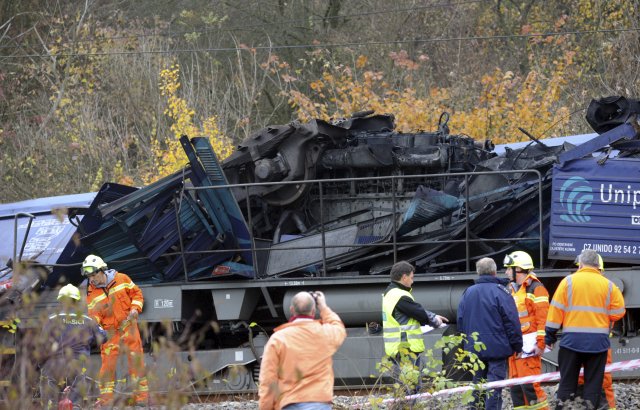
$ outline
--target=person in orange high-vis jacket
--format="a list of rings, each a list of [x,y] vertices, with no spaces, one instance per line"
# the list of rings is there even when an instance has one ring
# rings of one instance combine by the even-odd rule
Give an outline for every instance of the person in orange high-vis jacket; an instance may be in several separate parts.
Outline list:
[[[612,376],[611,372],[605,372],[604,374],[602,387],[606,401],[601,399],[600,402],[601,403],[600,408],[602,410],[616,410],[616,404],[614,391],[613,386]],[[600,272],[604,275],[604,263],[602,258],[599,254],[599,268]],[[606,364],[612,364],[612,352],[610,347],[607,353],[607,357]],[[584,385],[584,376],[580,374],[579,379],[579,385]],[[577,259],[576,261],[576,265],[580,265]],[[612,337],[611,332],[609,337]]]
[[[127,356],[130,382],[135,386],[133,400],[136,404],[148,405],[148,386],[144,368],[144,359],[141,339],[137,323],[137,318],[143,307],[143,298],[142,291],[127,275],[108,268],[106,264],[99,256],[89,255],[82,264],[82,274],[87,277],[89,282],[87,300],[89,315],[94,318],[105,330],[108,336],[107,342],[102,345],[101,352],[102,365],[99,373],[100,395],[97,406],[112,406],[118,357],[123,354]]]
[[[567,401],[574,400],[577,391],[580,367],[584,367],[584,399],[587,405],[595,409],[599,407],[604,376],[604,370],[610,345],[609,335],[612,323],[622,318],[625,313],[624,299],[619,288],[600,273],[599,266],[599,255],[591,249],[584,249],[579,257],[579,268],[577,272],[566,277],[561,281],[554,294],[547,317],[545,343],[552,348],[557,339],[557,332],[561,327],[563,331],[558,358],[558,363],[561,377],[557,392],[558,403],[555,409],[562,409]]]
[[[330,410],[332,406],[334,377],[332,357],[346,339],[346,330],[338,315],[328,307],[323,292],[298,292],[292,299],[290,308],[291,316],[288,323],[277,327],[265,346],[260,368],[259,381],[259,410],[301,409]],[[320,313],[320,320],[315,320],[316,306]]]
[[[505,256],[503,263],[508,277],[512,281],[509,287],[514,298],[518,312],[522,333],[525,338],[527,334],[535,334],[537,341],[533,351],[525,352],[528,357],[519,357],[522,355],[514,355],[509,358],[509,378],[516,378],[541,374],[541,357],[544,351],[545,324],[549,307],[549,295],[547,290],[532,271],[534,267],[532,259],[526,252],[516,251]],[[514,410],[549,410],[546,394],[539,383],[530,383],[511,387],[510,391]]]

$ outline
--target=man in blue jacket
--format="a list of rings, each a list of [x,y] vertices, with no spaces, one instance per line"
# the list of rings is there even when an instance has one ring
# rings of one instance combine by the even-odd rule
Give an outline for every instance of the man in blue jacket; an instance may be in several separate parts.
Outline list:
[[[509,280],[496,278],[497,268],[495,261],[490,258],[482,258],[476,264],[476,269],[479,276],[475,284],[467,289],[464,293],[458,307],[457,320],[458,330],[467,335],[466,350],[478,355],[479,359],[485,364],[485,368],[476,372],[473,377],[473,383],[479,383],[485,380],[490,382],[505,379],[507,370],[507,358],[514,354],[522,352],[523,341],[517,309],[513,298],[510,293],[505,287]],[[488,393],[484,403],[484,409],[501,409],[502,405],[501,389],[495,389]],[[476,352],[474,348],[474,341],[471,336],[474,332],[478,332],[478,342],[482,342],[487,349]],[[474,402],[470,405],[471,409],[483,408],[481,401],[480,392],[474,392]]]

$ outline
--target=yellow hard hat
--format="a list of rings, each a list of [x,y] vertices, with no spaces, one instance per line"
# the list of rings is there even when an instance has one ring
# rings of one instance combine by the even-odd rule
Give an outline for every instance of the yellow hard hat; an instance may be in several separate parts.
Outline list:
[[[71,284],[68,284],[63,287],[59,291],[57,299],[59,300],[64,297],[67,297],[78,301],[81,299],[80,290],[75,286]]]
[[[531,257],[528,253],[521,251],[516,251],[509,254],[507,254],[504,259],[503,264],[504,267],[518,267],[525,270],[530,270],[534,268],[533,262]]]
[[[107,269],[107,265],[102,258],[95,255],[88,255],[85,259],[82,265],[82,276],[90,276],[99,270],[103,270]]]

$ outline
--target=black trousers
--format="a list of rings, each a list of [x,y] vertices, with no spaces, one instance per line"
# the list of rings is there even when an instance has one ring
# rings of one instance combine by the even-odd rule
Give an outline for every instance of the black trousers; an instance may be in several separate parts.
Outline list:
[[[560,347],[558,359],[561,380],[557,392],[558,403],[555,410],[563,409],[566,401],[572,401],[575,397],[577,388],[580,369],[584,366],[584,401],[594,409],[598,408],[601,396],[602,386],[607,356],[607,351],[599,353],[583,353]]]

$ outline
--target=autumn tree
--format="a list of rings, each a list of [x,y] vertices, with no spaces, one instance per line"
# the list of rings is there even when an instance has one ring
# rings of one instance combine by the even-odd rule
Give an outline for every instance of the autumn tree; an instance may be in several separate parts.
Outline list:
[[[479,139],[489,138],[498,143],[513,141],[524,137],[516,132],[517,127],[524,127],[534,135],[543,136],[551,125],[559,125],[568,122],[568,109],[561,104],[561,89],[566,83],[565,76],[572,65],[572,54],[568,53],[563,61],[553,63],[551,78],[546,78],[534,71],[522,76],[496,69],[482,77],[483,91],[479,96],[456,96],[448,89],[431,85],[427,93],[422,93],[411,87],[400,89],[390,87],[383,72],[367,69],[367,59],[363,55],[358,58],[354,67],[339,66],[328,68],[319,79],[310,83],[311,92],[307,94],[295,89],[290,92],[290,102],[302,120],[314,118],[330,119],[350,116],[354,112],[370,109],[378,112],[393,113],[396,117],[398,130],[404,132],[434,129],[441,113],[448,110],[452,116],[450,127],[454,133],[464,133]],[[409,60],[406,54],[400,51],[389,56],[406,70],[415,69],[421,62]]]
[[[4,202],[37,197],[91,191],[107,180],[141,186],[160,168],[165,173],[182,163],[181,150],[175,150],[177,118],[158,84],[166,84],[160,73],[174,62],[180,68],[174,97],[182,101],[197,132],[213,127],[235,144],[268,124],[282,124],[299,118],[347,116],[365,108],[394,113],[400,130],[434,129],[441,111],[452,113],[451,132],[466,133],[480,140],[490,136],[495,142],[525,138],[517,127],[523,127],[537,137],[591,132],[583,117],[590,98],[616,94],[637,97],[640,91],[636,75],[640,50],[637,27],[640,0],[560,0],[553,2],[488,0],[444,2],[439,1],[392,3],[380,0],[265,2],[258,9],[243,2],[191,2],[183,7],[144,0],[129,2],[59,0],[53,3],[23,0],[0,5],[0,176]],[[205,120],[214,117],[216,128]]]
[[[230,139],[223,135],[218,126],[216,116],[209,116],[196,125],[195,111],[189,107],[186,101],[177,94],[180,88],[180,67],[175,64],[169,68],[161,71],[159,88],[162,96],[167,98],[167,107],[164,112],[172,121],[170,128],[174,138],[168,138],[162,141],[154,137],[152,145],[155,156],[154,167],[145,179],[149,182],[170,174],[185,166],[188,161],[180,143],[179,138],[184,135],[190,138],[197,137],[204,137],[208,138],[218,158],[222,160],[231,154],[233,147]]]

